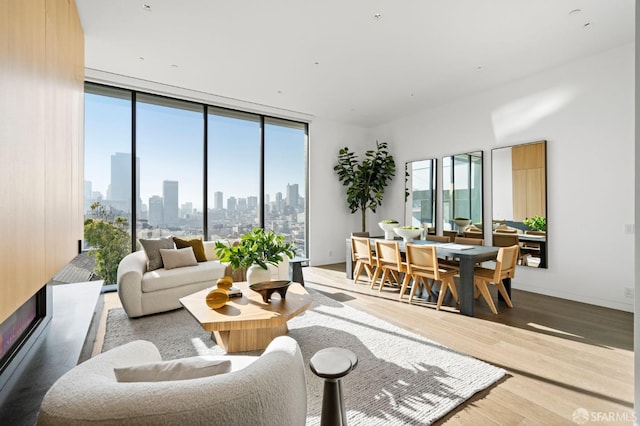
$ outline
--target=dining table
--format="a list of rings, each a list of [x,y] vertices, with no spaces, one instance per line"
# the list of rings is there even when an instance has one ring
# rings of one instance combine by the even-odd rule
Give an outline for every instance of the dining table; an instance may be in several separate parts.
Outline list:
[[[437,247],[436,251],[439,258],[454,258],[459,260],[459,288],[458,288],[460,307],[460,313],[469,316],[474,316],[474,267],[479,263],[487,261],[496,260],[500,247],[467,245],[451,243],[442,243],[426,240],[413,240],[412,244],[429,245],[434,245]],[[349,238],[346,245],[346,277],[353,280],[353,264],[351,244]],[[509,278],[502,280],[508,293],[511,298],[511,280]],[[402,240],[398,240],[401,253],[406,252],[405,242]],[[381,239],[381,237],[372,237],[369,239],[373,249],[375,249],[375,241]]]

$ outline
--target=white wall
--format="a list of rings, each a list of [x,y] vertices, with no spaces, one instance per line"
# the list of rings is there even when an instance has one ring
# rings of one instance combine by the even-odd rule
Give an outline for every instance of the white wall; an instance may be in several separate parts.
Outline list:
[[[386,124],[371,130],[368,137],[390,140],[397,148],[392,151],[401,167],[407,161],[423,158],[433,158],[480,149],[484,150],[485,208],[485,224],[491,217],[491,148],[547,139],[548,181],[548,269],[520,268],[513,284],[514,288],[625,310],[632,311],[633,299],[625,297],[625,288],[634,288],[634,238],[625,225],[634,223],[634,45],[630,44],[547,71],[516,82]],[[380,216],[403,217],[402,179],[395,179]]]
[[[332,169],[337,164],[339,148],[347,147],[360,156],[364,149],[375,144],[375,140],[371,142],[366,139],[366,133],[364,129],[359,127],[346,125],[332,121],[317,119],[310,124],[310,140],[309,155],[310,159],[309,174],[309,243],[309,256],[312,265],[318,265],[345,262],[345,254],[346,240],[352,231],[361,230],[360,214],[350,214],[346,201],[345,189],[339,181],[336,172]]]

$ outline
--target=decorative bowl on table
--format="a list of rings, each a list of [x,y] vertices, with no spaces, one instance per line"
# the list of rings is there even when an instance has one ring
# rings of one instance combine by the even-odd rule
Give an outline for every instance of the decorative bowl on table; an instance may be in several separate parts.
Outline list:
[[[269,304],[272,294],[277,291],[283,301],[286,297],[286,293],[291,282],[290,280],[273,280],[269,281],[265,281],[249,285],[250,289],[258,293],[262,296],[264,302]]]
[[[387,219],[380,221],[378,224],[380,228],[384,231],[386,240],[393,240],[395,237],[394,232],[394,228],[398,226],[399,222],[396,220],[388,219]]]
[[[411,242],[416,238],[420,236],[422,232],[422,228],[414,226],[404,226],[402,227],[398,227],[394,228],[394,232],[401,237],[402,237],[405,243]]]
[[[471,220],[467,218],[460,217],[456,217],[455,219],[454,217],[454,222],[457,226],[460,231],[461,231],[467,226],[471,223]]]

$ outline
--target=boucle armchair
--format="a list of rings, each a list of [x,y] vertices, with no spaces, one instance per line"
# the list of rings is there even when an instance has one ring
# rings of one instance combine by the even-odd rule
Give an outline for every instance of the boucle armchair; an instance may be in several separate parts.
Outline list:
[[[58,379],[44,397],[36,425],[157,425],[206,425],[218,424],[228,426],[261,425],[267,426],[304,425],[306,421],[306,394],[305,369],[300,349],[296,341],[287,335],[275,338],[261,355],[247,365],[246,356],[220,356],[224,359],[239,359],[244,368],[227,373],[203,378],[176,381],[123,383],[116,381],[113,368],[158,361],[162,359],[156,347],[148,341],[134,341],[96,356],[77,366]]]

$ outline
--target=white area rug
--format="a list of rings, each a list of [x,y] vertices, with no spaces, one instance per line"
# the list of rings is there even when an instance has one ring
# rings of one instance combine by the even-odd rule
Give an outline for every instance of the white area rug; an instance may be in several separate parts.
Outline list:
[[[297,340],[302,350],[306,368],[308,395],[308,425],[319,425],[324,382],[308,369],[308,361],[315,352],[326,347],[335,346],[351,349],[358,357],[358,365],[343,381],[343,390],[349,425],[392,425],[429,424],[443,416],[476,393],[490,386],[505,375],[505,371],[481,361],[458,353],[427,339],[317,293],[313,293],[314,306],[304,314],[289,321],[290,335]],[[109,310],[103,351],[136,339],[148,340],[156,344],[165,360],[197,355],[219,354],[223,352],[185,309],[129,320],[121,308]]]

